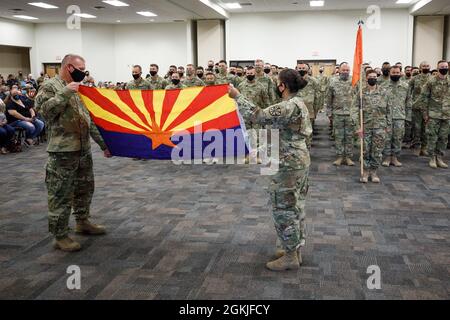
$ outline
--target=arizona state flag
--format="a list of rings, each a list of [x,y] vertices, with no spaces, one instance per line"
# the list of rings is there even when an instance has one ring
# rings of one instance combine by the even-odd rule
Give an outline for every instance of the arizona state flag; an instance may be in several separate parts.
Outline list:
[[[184,159],[199,159],[212,156],[219,157],[235,156],[247,154],[248,150],[241,125],[240,117],[235,101],[228,97],[228,85],[216,85],[218,86],[196,87],[174,90],[120,90],[102,89],[80,86],[79,94],[110,151],[115,156],[151,159],[173,159],[173,154]]]
[[[352,79],[352,86],[355,86],[358,81],[360,81],[361,73],[361,66],[363,62],[363,45],[362,30],[362,26],[363,22],[359,21],[358,25],[359,25],[357,33],[356,46],[354,56],[353,72]]]

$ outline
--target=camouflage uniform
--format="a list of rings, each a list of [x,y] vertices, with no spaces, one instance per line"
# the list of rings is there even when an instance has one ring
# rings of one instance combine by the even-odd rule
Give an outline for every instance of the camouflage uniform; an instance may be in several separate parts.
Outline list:
[[[178,85],[175,85],[172,83],[167,86],[166,86],[165,90],[181,89],[183,89],[187,87],[185,86],[180,82]]]
[[[353,157],[353,137],[355,130],[355,125],[358,114],[358,110],[353,109],[352,101],[353,95],[353,90],[351,77],[347,80],[335,79],[330,82],[325,99],[325,103],[327,107],[327,116],[333,118],[333,129],[335,138],[336,152],[339,157]]]
[[[315,115],[315,110],[319,109],[318,105],[319,103],[319,86],[316,80],[310,76],[306,76],[307,85],[302,89],[298,91],[297,96],[301,98],[306,106],[309,112],[309,116],[312,126],[314,125]],[[312,135],[308,137],[307,142],[308,148],[310,148],[312,143]]]
[[[235,76],[228,74],[224,74],[220,73],[216,75],[216,84],[233,84],[236,88],[235,77]]]
[[[419,74],[411,79],[409,83],[409,88],[411,92],[413,105],[412,106],[412,147],[417,148],[425,148],[427,144],[426,125],[423,118],[423,114],[426,108],[427,107],[418,101],[423,87],[428,80],[430,76],[429,74]]]
[[[329,81],[330,79],[326,76],[322,74],[321,73],[318,77],[317,75],[316,81],[318,82],[319,90],[319,95],[318,99],[319,99],[318,103],[316,104],[315,117],[317,117],[317,115],[322,109],[323,108],[326,95],[327,89],[329,85]]]
[[[237,88],[240,84],[241,83],[247,79],[243,76],[242,77],[236,76],[234,79],[234,84]]]
[[[418,101],[421,105],[425,106],[424,112],[424,116],[428,115],[429,119],[426,130],[428,146],[428,152],[430,157],[437,156],[443,156],[448,142],[448,137],[450,125],[450,77],[446,76],[444,79],[440,79],[437,75],[429,79],[422,89],[421,95]]]
[[[150,76],[150,77],[146,79],[147,81],[150,85],[150,89],[153,90],[161,90],[165,89],[169,82],[157,74],[155,77]]]
[[[386,156],[394,156],[399,157],[405,132],[405,121],[411,121],[411,112],[412,104],[411,97],[408,85],[406,82],[402,81],[395,82],[391,80],[389,83],[385,83],[383,87],[386,91],[386,98],[388,102],[388,108],[390,108],[391,114],[391,127],[388,127],[388,131],[386,135],[386,142],[383,154]]]
[[[369,87],[367,85],[363,90],[363,113],[364,135],[364,168],[371,170],[377,170],[381,163],[382,159],[382,152],[385,146],[386,132],[387,128],[391,127],[391,112],[387,102],[385,89],[381,86],[377,85],[376,89],[372,92],[369,91]],[[361,104],[359,95],[354,95],[353,100],[353,104],[355,109],[359,110]]]
[[[200,79],[196,76],[191,77],[193,78],[186,77],[182,84],[186,87],[192,87],[205,86],[205,83]]]
[[[136,80],[132,80],[126,84],[126,88],[127,90],[136,89],[146,90],[151,89],[151,86],[149,82],[141,77]]]
[[[382,75],[380,77],[379,76],[377,81],[379,85],[383,85],[383,84],[391,82],[390,81],[390,77],[389,75],[385,77],[386,76]]]
[[[308,178],[310,162],[309,152],[306,143],[306,138],[312,134],[312,128],[309,120],[308,111],[301,99],[294,96],[287,100],[274,105],[263,110],[255,106],[240,94],[236,99],[242,116],[249,121],[265,125],[271,125],[273,129],[278,129],[280,134],[279,147],[279,171],[271,177],[270,194],[273,218],[278,237],[284,249],[290,252],[296,250],[305,236],[305,203],[308,190]]]
[[[256,74],[256,81],[262,84],[266,91],[269,97],[270,104],[273,104],[277,102],[277,97],[275,91],[276,90],[275,85],[269,76],[264,73],[260,74],[261,75]]]
[[[98,143],[103,151],[107,148],[96,127],[92,122],[87,110],[76,93],[66,88],[66,83],[58,76],[43,83],[35,99],[37,111],[44,117],[47,127],[49,140],[47,150],[49,156],[46,168],[46,175],[45,180],[48,192],[49,224],[49,231],[58,239],[65,238],[68,234],[68,225],[71,212],[75,215],[77,222],[87,219],[90,214],[90,206],[94,190],[94,177],[90,141],[90,136]]]

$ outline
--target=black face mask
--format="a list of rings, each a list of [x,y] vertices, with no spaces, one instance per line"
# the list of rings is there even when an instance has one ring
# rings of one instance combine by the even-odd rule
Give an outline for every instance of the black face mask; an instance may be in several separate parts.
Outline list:
[[[269,74],[271,70],[272,69],[266,68],[265,67],[264,72],[265,74]]]
[[[15,95],[12,97],[16,100],[19,100],[20,98],[20,96],[19,95]]]
[[[86,73],[76,68],[72,65],[72,66],[74,69],[70,74],[74,82],[80,82],[86,77]]]
[[[407,77],[411,77],[411,73],[410,72],[406,72],[405,75]]]
[[[369,80],[367,81],[370,86],[373,86],[377,84],[377,79],[369,78],[371,79],[367,79]]]
[[[213,70],[214,66],[208,66],[208,70]]]
[[[254,80],[255,79],[255,75],[248,75],[247,78],[249,82],[250,80],[250,82]]]
[[[171,76],[174,72],[173,71],[170,71],[167,73]]]
[[[178,73],[181,79],[182,76],[183,78],[184,73],[182,72],[178,72]]]
[[[157,75],[157,71],[150,71],[150,75],[153,76]]]
[[[180,81],[179,79],[172,79],[172,84],[177,85],[181,82]]]
[[[305,70],[299,70],[299,73],[302,77],[306,75],[307,73],[307,71]]]
[[[231,71],[230,74],[232,75],[236,75],[236,72],[235,71]]]
[[[440,70],[439,68],[439,73],[442,75],[447,75],[448,73],[448,69],[446,68],[441,68]]]
[[[422,69],[422,73],[424,74],[428,74],[430,71],[430,69]]]
[[[323,70],[318,71],[322,74],[323,72]]]
[[[216,72],[218,74],[220,71],[217,67],[215,70],[215,74]]]
[[[140,78],[141,74],[132,74],[132,77],[136,80]]]
[[[390,78],[392,81],[397,82],[400,80],[401,76],[399,75],[391,75]]]
[[[388,76],[389,74],[389,69],[382,69],[382,73],[384,76]]]
[[[197,73],[197,75],[199,78],[203,78],[204,73]]]
[[[237,73],[238,78],[239,77],[242,77],[243,75],[243,73]]]

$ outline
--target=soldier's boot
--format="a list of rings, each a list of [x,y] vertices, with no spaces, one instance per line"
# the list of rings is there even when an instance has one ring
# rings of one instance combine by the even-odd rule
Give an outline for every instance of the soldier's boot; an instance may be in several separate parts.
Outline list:
[[[429,165],[430,167],[435,169],[437,168],[436,157],[434,156],[430,158]]]
[[[391,163],[396,167],[402,167],[402,163],[398,160],[396,156],[393,156],[392,159]]]
[[[440,156],[437,156],[436,159],[436,163],[438,167],[443,168],[448,168],[448,165],[444,162]]]
[[[418,157],[419,157],[421,153],[421,149],[419,148],[415,148],[413,152],[414,155]]]
[[[420,155],[423,156],[429,156],[429,154],[426,149],[425,147],[422,147],[420,151]]]
[[[282,249],[277,249],[275,255],[276,259],[280,258],[286,254],[286,251]],[[299,261],[299,265],[303,264],[302,263],[301,250],[300,252],[301,247],[300,246],[297,250],[298,259]]]
[[[369,176],[369,172],[370,171],[366,170],[363,172],[363,176],[360,178],[360,182],[364,183],[368,183]]]
[[[378,178],[376,170],[372,170],[370,173],[371,181],[374,183],[379,183],[381,182],[379,176]]]
[[[98,225],[92,223],[87,219],[83,220],[78,220],[76,224],[75,231],[77,233],[79,233],[91,235],[101,235],[106,233],[106,229],[104,226]]]
[[[347,166],[353,166],[356,164],[350,159],[352,158],[346,157],[345,160],[345,162]]]
[[[73,252],[81,250],[81,246],[80,244],[69,237],[68,236],[62,239],[55,239],[54,244],[54,248],[57,249],[67,252]]]
[[[266,268],[273,271],[295,270],[299,268],[299,262],[297,250],[295,250],[290,252],[286,252],[283,256],[273,261],[269,262],[266,264]]]
[[[384,161],[382,162],[382,166],[387,167],[389,167],[392,161],[392,157],[391,156],[387,156],[389,157],[386,157]]]
[[[341,166],[343,162],[344,158],[341,156],[340,155],[334,163],[333,161],[333,165],[337,166]]]

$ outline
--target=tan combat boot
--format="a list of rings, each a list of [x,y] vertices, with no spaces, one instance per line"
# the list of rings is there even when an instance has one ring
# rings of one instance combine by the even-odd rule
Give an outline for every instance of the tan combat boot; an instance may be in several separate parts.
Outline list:
[[[377,175],[377,174],[376,170],[372,170],[370,173],[371,181],[374,183],[380,183],[380,179]]]
[[[360,182],[365,183],[367,183],[369,178],[369,172],[370,171],[366,170],[363,172],[363,176],[360,178]]]
[[[398,160],[396,156],[393,156],[392,159],[391,163],[396,167],[402,167],[402,163]]]
[[[443,168],[448,168],[448,165],[444,162],[440,156],[437,156],[436,159],[436,163],[438,167]]]
[[[58,249],[67,252],[73,252],[81,250],[81,246],[80,244],[69,237],[67,235],[67,237],[60,239],[59,240],[55,239],[54,246],[55,249]]]
[[[343,162],[344,158],[341,156],[340,155],[334,163],[333,161],[333,165],[337,166],[341,166]]]
[[[420,155],[423,156],[429,156],[429,154],[426,149],[425,147],[422,147],[420,151]]]
[[[280,258],[286,254],[286,251],[282,249],[277,249],[275,255],[276,259]],[[299,265],[303,264],[302,263],[302,259],[300,249],[299,247],[297,250],[298,259],[299,261]]]
[[[85,220],[78,220],[76,224],[75,232],[78,233],[86,234],[91,235],[98,235],[105,234],[106,230],[104,226],[98,225],[92,223],[87,219]]]
[[[345,160],[345,162],[347,166],[353,166],[356,164],[350,159],[352,158],[346,157]]]
[[[388,158],[387,156],[383,162],[382,161],[382,166],[387,167],[389,167],[391,163],[392,159],[391,155],[390,157],[389,155]]]
[[[436,157],[434,156],[430,158],[429,165],[430,167],[435,169],[437,168]]]
[[[298,270],[299,266],[299,262],[297,250],[293,250],[295,251],[287,252],[281,257],[276,260],[269,262],[266,264],[266,268],[273,271]]]

